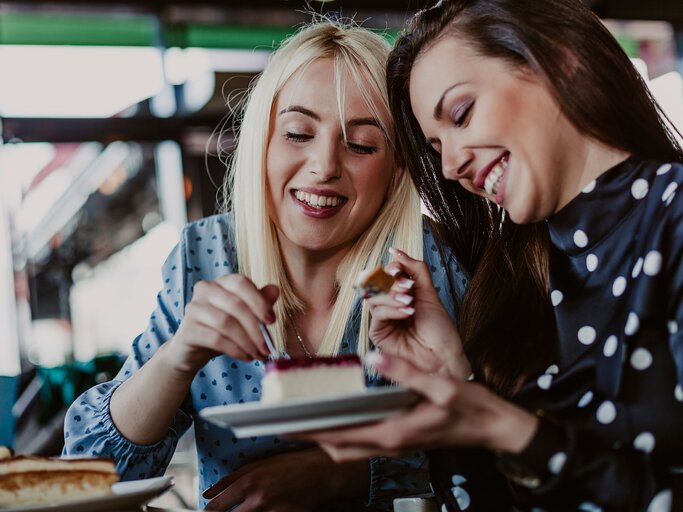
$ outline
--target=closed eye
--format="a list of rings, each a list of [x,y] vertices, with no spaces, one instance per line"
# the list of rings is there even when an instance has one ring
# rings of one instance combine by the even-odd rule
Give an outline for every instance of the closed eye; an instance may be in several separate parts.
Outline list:
[[[312,136],[307,134],[291,132],[287,131],[289,132],[285,132],[285,138],[294,142],[305,142],[310,140],[314,137]]]
[[[468,121],[474,105],[474,101],[471,101],[470,103],[456,109],[452,116],[452,119],[455,126],[459,127],[465,125]]]
[[[352,151],[359,154],[372,154],[377,151],[377,147],[371,146],[363,145],[347,141],[346,146]]]

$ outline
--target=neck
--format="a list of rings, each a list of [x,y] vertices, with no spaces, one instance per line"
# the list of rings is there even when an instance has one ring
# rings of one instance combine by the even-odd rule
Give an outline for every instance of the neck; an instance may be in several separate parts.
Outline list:
[[[573,171],[568,173],[564,188],[565,192],[561,197],[555,212],[559,211],[581,192],[588,185],[608,170],[623,161],[631,155],[627,152],[604,144],[588,137],[583,137],[583,141],[577,148],[569,168]]]
[[[291,284],[295,292],[303,303],[307,311],[328,310],[334,304],[336,297],[336,272],[344,256],[348,253],[349,247],[333,249],[334,250],[315,252],[306,250],[299,247],[293,247],[287,242],[280,244],[285,267]]]
[[[342,260],[351,247],[345,247],[327,251],[309,251],[293,245],[287,241],[283,241],[281,236],[280,247],[285,266],[290,283],[296,295],[303,304],[303,311],[295,314],[289,319],[292,324],[287,327],[287,350],[294,356],[301,356],[317,353],[321,345],[330,321],[337,294],[336,272]],[[308,353],[306,354],[295,338],[300,335]]]

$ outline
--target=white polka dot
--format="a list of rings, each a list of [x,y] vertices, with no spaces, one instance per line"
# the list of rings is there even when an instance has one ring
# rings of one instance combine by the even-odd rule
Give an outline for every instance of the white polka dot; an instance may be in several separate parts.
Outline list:
[[[675,320],[671,320],[667,322],[667,325],[669,333],[673,335],[674,334],[678,332],[678,325],[676,321]]]
[[[450,489],[457,503],[460,510],[464,511],[468,509],[471,503],[471,499],[467,491],[461,487],[454,487]]]
[[[674,394],[677,401],[682,402],[683,402],[683,387],[679,384],[677,385],[676,385]]]
[[[557,290],[553,290],[551,293],[551,299],[553,306],[557,306],[561,303],[563,299],[563,295],[561,291]]]
[[[644,370],[650,367],[653,359],[651,353],[646,349],[641,347],[633,351],[630,361],[633,368],[637,370]]]
[[[582,191],[582,192],[587,194],[588,193],[592,192],[595,189],[596,185],[596,180],[593,180],[585,186]]]
[[[629,314],[625,328],[625,333],[630,336],[634,334],[639,328],[639,317],[635,313],[631,312]]]
[[[553,364],[548,367],[544,373],[549,374],[558,374],[559,372],[559,368],[557,365]]]
[[[595,340],[596,336],[596,332],[594,328],[590,326],[584,326],[579,329],[577,335],[579,340],[582,344],[587,345],[592,344]]]
[[[579,510],[582,512],[602,512],[602,508],[595,504],[590,502],[584,502],[579,505]]]
[[[651,453],[655,446],[655,439],[652,433],[648,432],[641,432],[634,440],[633,445],[635,449],[642,451],[646,453]]]
[[[666,202],[667,201],[673,197],[678,187],[678,184],[674,182],[675,183],[670,183],[665,190],[662,196],[662,202]]]
[[[640,178],[635,180],[631,188],[631,192],[634,198],[639,200],[643,198],[647,195],[649,188],[649,183],[644,179]]]
[[[663,175],[667,173],[672,167],[672,165],[668,163],[663,165],[656,171],[657,176],[658,175]]]
[[[549,470],[552,474],[557,475],[561,472],[566,462],[567,458],[567,454],[563,452],[558,452],[552,456],[549,460],[548,465]]]
[[[553,378],[554,377],[550,374],[545,374],[541,376],[537,379],[537,383],[538,387],[544,390],[548,390],[550,388]]]
[[[662,261],[662,255],[657,251],[652,250],[648,253],[645,258],[643,266],[643,272],[650,276],[654,276],[658,274],[661,269]]]
[[[603,348],[603,352],[606,357],[611,357],[616,352],[618,345],[618,339],[615,335],[611,335],[606,340]]]
[[[598,407],[596,415],[598,421],[603,424],[608,424],[613,422],[616,417],[616,408],[614,404],[610,401],[605,401]]]
[[[588,240],[587,236],[585,232],[581,230],[577,230],[574,234],[573,238],[574,242],[577,246],[581,248],[586,247],[587,243],[588,245]]]
[[[618,297],[622,295],[626,288],[627,282],[623,276],[620,276],[613,281],[612,292],[615,297]]]
[[[592,272],[597,268],[598,264],[598,257],[594,254],[589,254],[586,259],[586,265],[588,272]]]
[[[454,474],[451,478],[452,485],[457,486],[458,486],[467,482],[467,479],[463,476],[458,474]]]
[[[672,491],[671,489],[667,489],[658,493],[653,499],[650,503],[648,507],[646,512],[671,512],[673,502]]]
[[[582,396],[578,403],[578,407],[582,408],[586,406],[592,401],[593,397],[593,392],[589,390]]]
[[[632,277],[635,278],[640,274],[642,268],[643,262],[643,258],[639,257],[634,266],[632,273]]]

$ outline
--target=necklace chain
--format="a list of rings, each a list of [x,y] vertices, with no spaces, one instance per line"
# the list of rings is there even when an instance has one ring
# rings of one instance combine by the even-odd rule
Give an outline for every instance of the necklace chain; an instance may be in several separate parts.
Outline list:
[[[290,315],[290,322],[295,334],[295,336],[304,352],[304,353],[307,358],[311,358],[313,357],[307,348],[303,338],[299,332],[297,328],[296,323],[294,320],[293,316]]]

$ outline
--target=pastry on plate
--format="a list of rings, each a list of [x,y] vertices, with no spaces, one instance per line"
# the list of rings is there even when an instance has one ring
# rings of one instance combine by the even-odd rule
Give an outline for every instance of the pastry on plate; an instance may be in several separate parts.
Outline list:
[[[99,458],[49,458],[33,456],[20,455],[0,458],[0,508],[46,504],[54,504],[111,495],[111,485],[119,480],[113,461],[109,459]]]

